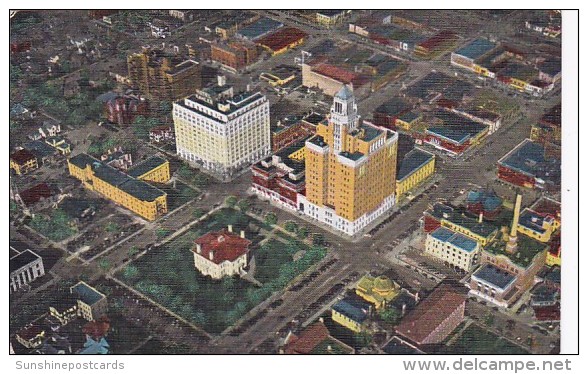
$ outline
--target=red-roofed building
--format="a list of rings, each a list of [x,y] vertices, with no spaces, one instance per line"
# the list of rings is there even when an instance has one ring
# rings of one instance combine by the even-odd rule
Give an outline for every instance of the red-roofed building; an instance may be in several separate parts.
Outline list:
[[[301,30],[293,27],[284,27],[273,33],[258,40],[257,43],[269,51],[273,56],[284,52],[291,48],[301,45],[304,41],[308,34]]]
[[[443,284],[438,287],[425,299],[421,302],[407,315],[402,320],[400,324],[396,328],[396,332],[415,343],[420,345],[439,344],[463,321],[464,315],[466,298],[466,294],[461,292],[453,286],[447,284]]]
[[[38,168],[38,163],[36,158],[34,154],[29,151],[25,149],[21,149],[16,151],[10,155],[10,168],[14,170],[18,176],[19,175],[25,174],[30,171]]]
[[[241,230],[240,235],[233,233],[232,224],[228,228],[217,232],[210,232],[195,240],[195,246],[192,250],[194,254],[194,260],[195,266],[203,276],[210,276],[215,279],[220,279],[226,276],[238,275],[242,273],[244,268],[247,264],[247,258],[251,241],[245,238],[245,232]]]
[[[352,354],[356,351],[351,347],[332,337],[329,331],[322,321],[319,321],[308,327],[298,335],[291,333],[288,335],[285,341],[285,345],[282,351],[286,354],[327,354],[331,353],[344,354]]]
[[[22,201],[26,206],[30,206],[35,204],[41,200],[53,196],[53,192],[49,186],[45,183],[41,183],[32,187],[21,192],[19,196]]]
[[[333,96],[345,85],[352,85],[355,90],[365,84],[369,81],[366,75],[357,73],[351,70],[336,66],[329,63],[324,59],[318,59],[310,64],[302,64],[302,71],[303,85],[309,88],[317,88],[322,90],[326,95]]]
[[[30,349],[39,347],[43,342],[45,338],[45,330],[38,325],[29,325],[19,331],[16,335],[16,340],[25,347]]]
[[[434,35],[427,39],[417,44],[415,48],[415,54],[423,56],[428,56],[432,53],[441,50],[457,40],[457,34],[451,31],[443,30]]]

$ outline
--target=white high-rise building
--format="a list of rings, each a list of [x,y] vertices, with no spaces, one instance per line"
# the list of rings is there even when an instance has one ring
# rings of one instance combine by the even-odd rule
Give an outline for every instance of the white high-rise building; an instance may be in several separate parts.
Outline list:
[[[268,156],[271,152],[269,103],[266,97],[260,93],[249,92],[233,95],[231,88],[226,86],[218,86],[199,91],[196,94],[173,104],[173,116],[175,127],[177,154],[184,159],[226,179],[230,179],[235,173]]]

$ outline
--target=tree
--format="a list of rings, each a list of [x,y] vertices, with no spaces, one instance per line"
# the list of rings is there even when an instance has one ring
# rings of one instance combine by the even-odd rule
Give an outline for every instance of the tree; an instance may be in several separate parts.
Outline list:
[[[195,218],[199,218],[205,214],[203,209],[199,208],[195,208],[193,212],[193,217]]]
[[[113,233],[118,231],[120,230],[120,226],[115,222],[108,222],[105,227],[105,231],[109,233]]]
[[[320,246],[324,245],[324,236],[320,233],[314,233],[312,236],[312,244],[316,246]]]
[[[309,234],[309,230],[306,226],[302,226],[298,229],[297,236],[298,238],[303,239],[307,238]]]
[[[133,257],[139,253],[139,249],[135,246],[132,246],[128,251],[128,255],[129,257]]]
[[[248,199],[241,199],[237,204],[238,208],[244,213],[248,211],[252,204],[251,203]]]
[[[168,236],[170,232],[168,229],[162,228],[158,228],[156,231],[156,235],[158,239],[162,239],[167,236]]]
[[[99,264],[100,269],[104,271],[108,271],[110,269],[111,265],[109,260],[104,258],[100,260],[98,266]]]
[[[230,196],[228,196],[225,200],[225,205],[228,207],[234,207],[237,202],[237,197],[232,195]]]
[[[393,325],[396,325],[399,321],[401,317],[401,314],[397,309],[393,308],[385,308],[383,309],[382,309],[378,312],[378,316],[384,321]]]
[[[273,225],[277,224],[278,220],[276,213],[270,212],[265,215],[265,223],[268,225]]]
[[[289,232],[295,233],[298,229],[298,225],[295,222],[291,221],[287,221],[284,225],[284,229]]]
[[[487,313],[485,317],[484,322],[487,326],[492,326],[494,324],[495,318],[494,314],[490,313]]]

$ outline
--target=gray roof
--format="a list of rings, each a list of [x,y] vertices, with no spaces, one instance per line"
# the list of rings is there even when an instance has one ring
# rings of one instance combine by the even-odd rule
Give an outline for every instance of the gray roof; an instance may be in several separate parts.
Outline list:
[[[14,272],[27,265],[39,259],[41,257],[28,249],[9,259],[9,267],[10,273]]]
[[[347,297],[339,302],[333,306],[333,310],[347,317],[356,322],[361,323],[367,319],[370,307],[369,303],[362,302],[354,298]]]
[[[127,171],[128,175],[132,177],[137,178],[162,165],[168,161],[160,156],[152,156],[147,159],[136,165],[135,165]]]
[[[81,301],[89,305],[92,305],[104,298],[105,296],[92,288],[84,282],[78,282],[75,286],[71,287],[71,293],[75,294]]]
[[[481,57],[495,48],[496,44],[486,39],[483,38],[479,38],[469,43],[465,46],[454,52],[457,54],[469,58],[473,60],[477,59]]]
[[[474,272],[472,276],[474,278],[482,281],[494,286],[498,289],[505,290],[508,286],[514,282],[516,278],[513,274],[509,273],[490,264],[485,264]]]
[[[342,87],[337,93],[334,97],[339,98],[343,100],[347,100],[354,97],[353,90],[346,84],[342,86]]]
[[[399,169],[396,180],[401,181],[412,174],[436,156],[428,152],[423,151],[417,148],[413,148],[402,160]]]

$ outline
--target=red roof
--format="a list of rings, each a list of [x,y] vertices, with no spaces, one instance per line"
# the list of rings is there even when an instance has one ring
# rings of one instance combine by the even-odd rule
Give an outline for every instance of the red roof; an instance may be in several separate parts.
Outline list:
[[[24,164],[30,160],[35,158],[34,154],[29,151],[25,149],[20,149],[12,154],[10,157],[11,159],[20,165]]]
[[[343,83],[348,84],[352,82],[356,78],[356,74],[347,70],[329,64],[323,63],[315,65],[312,69],[313,71],[320,74],[331,78]]]
[[[542,321],[556,321],[560,320],[560,308],[559,304],[551,306],[539,307],[534,307],[535,319]]]
[[[84,325],[82,330],[84,334],[88,335],[96,341],[98,341],[107,334],[110,328],[110,322],[108,317],[102,317],[98,320],[89,322]]]
[[[329,331],[323,323],[318,322],[306,328],[299,336],[293,336],[292,340],[285,348],[285,354],[310,354],[315,347],[330,336]]]
[[[465,303],[466,296],[460,293],[450,286],[445,284],[438,287],[425,299],[416,306],[416,308],[403,318],[400,324],[396,327],[396,331],[400,334],[419,344],[427,338],[437,328],[460,306]]]
[[[274,51],[278,51],[306,37],[308,34],[301,30],[293,27],[286,27],[280,29],[274,33],[264,37],[258,40],[257,43],[270,49]]]
[[[18,336],[19,336],[23,339],[28,341],[34,338],[39,335],[44,331],[40,326],[36,325],[31,325],[24,328],[18,332]]]
[[[41,183],[23,191],[19,194],[24,204],[28,206],[36,203],[43,198],[50,198],[53,194],[49,186],[45,183]]]
[[[444,30],[418,44],[418,46],[429,50],[435,48],[449,40],[455,39],[457,35],[453,32],[446,30]]]
[[[242,238],[237,234],[229,232],[229,231],[225,229],[221,231],[208,233],[195,240],[195,244],[201,244],[201,256],[210,259],[210,252],[212,252],[213,257],[212,261],[217,264],[219,264],[225,261],[233,261],[244,254],[248,253],[249,249],[248,248],[251,243],[249,239]],[[196,253],[196,247],[191,250]]]

